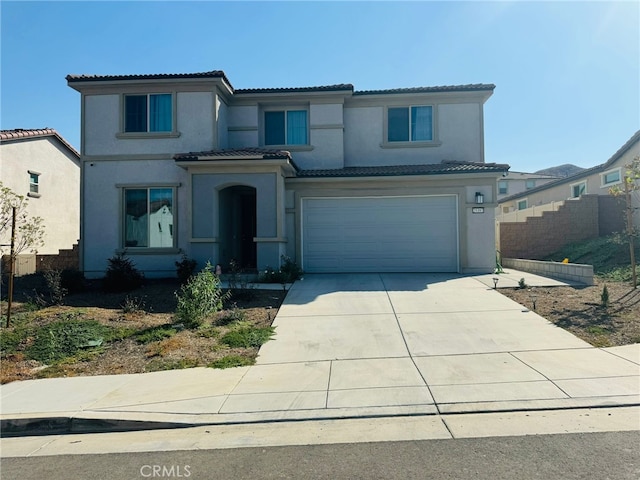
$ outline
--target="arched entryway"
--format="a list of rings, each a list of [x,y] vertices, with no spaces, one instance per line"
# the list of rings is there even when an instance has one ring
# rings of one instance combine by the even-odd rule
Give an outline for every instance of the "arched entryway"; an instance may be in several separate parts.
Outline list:
[[[233,259],[241,270],[255,270],[257,263],[257,253],[255,240],[256,234],[256,189],[250,186],[236,185],[219,190],[220,251],[220,260],[223,266],[228,268]]]

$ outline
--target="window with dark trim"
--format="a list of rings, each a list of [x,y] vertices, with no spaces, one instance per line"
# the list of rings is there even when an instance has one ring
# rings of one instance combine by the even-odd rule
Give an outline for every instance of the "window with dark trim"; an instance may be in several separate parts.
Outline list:
[[[387,142],[410,142],[433,141],[433,106],[409,106],[407,107],[389,107],[387,110]]]
[[[284,110],[280,111],[264,111],[264,131],[265,145],[304,145],[308,144],[308,131],[307,110]]]
[[[173,120],[173,101],[172,94],[167,93],[163,94],[125,95],[124,100],[124,132],[171,132]]]

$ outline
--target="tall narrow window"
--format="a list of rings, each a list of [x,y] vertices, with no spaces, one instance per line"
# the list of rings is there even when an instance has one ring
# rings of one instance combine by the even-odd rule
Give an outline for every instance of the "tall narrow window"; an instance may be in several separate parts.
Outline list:
[[[172,94],[151,94],[149,95],[126,95],[124,101],[124,124],[125,132],[172,132]]]
[[[37,194],[39,193],[39,178],[40,174],[38,173],[33,172],[29,172],[30,186],[30,190],[29,188],[30,193]]]
[[[412,106],[410,107],[393,107],[387,109],[387,138],[388,142],[408,142],[433,141],[433,108],[430,106]]]
[[[577,184],[572,185],[572,196],[573,198],[577,198],[586,193],[586,182],[582,182]]]
[[[284,111],[266,111],[264,116],[265,122],[265,126],[264,130],[265,136],[265,145],[306,145],[308,142],[308,133],[307,110],[286,110]]]
[[[144,248],[172,248],[175,243],[173,228],[174,222],[174,188],[133,188],[125,189],[124,200],[125,206],[124,219],[125,247]]]

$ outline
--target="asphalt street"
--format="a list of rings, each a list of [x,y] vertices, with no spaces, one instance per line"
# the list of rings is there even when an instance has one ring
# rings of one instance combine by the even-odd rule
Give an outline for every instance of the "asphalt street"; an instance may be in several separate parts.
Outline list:
[[[426,479],[488,479],[551,480],[594,479],[637,480],[640,476],[640,432],[593,433],[393,442],[227,449],[94,455],[69,455],[11,458],[2,458],[1,474],[2,480],[126,480],[152,478],[228,479],[294,479],[298,480],[375,479],[395,480]]]

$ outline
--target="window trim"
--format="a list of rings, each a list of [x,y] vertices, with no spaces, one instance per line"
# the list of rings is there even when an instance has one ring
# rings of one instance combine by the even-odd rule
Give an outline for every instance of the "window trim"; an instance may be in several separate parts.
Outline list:
[[[600,174],[601,188],[606,188],[623,183],[623,177],[622,172],[620,167],[608,170]],[[605,176],[612,173],[618,173],[618,180],[607,183],[605,181]]]
[[[285,149],[289,151],[306,151],[313,150],[313,147],[310,143],[310,109],[308,104],[303,105],[269,106],[264,106],[261,108],[260,119],[261,124],[260,131],[260,142],[263,147],[273,149]],[[306,144],[287,144],[287,111],[306,111]],[[266,112],[284,112],[284,117],[285,123],[284,127],[285,133],[285,144],[266,144]]]
[[[570,198],[579,198],[583,195],[588,193],[587,189],[588,185],[586,180],[578,182],[571,184],[570,185]],[[581,194],[577,196],[574,195],[574,187],[578,186],[584,184],[584,193]]]
[[[115,185],[120,191],[119,195],[120,201],[120,218],[119,222],[120,230],[120,247],[115,251],[118,253],[124,253],[140,255],[150,254],[173,254],[178,253],[182,250],[178,246],[178,233],[179,223],[177,205],[177,198],[178,188],[182,185],[179,183],[152,183],[120,184]],[[135,189],[147,189],[147,196],[150,189],[172,189],[173,215],[173,245],[170,247],[139,247],[126,245],[126,191]]]
[[[37,198],[41,197],[39,180],[42,173],[32,170],[28,170],[29,178],[29,190],[27,194],[28,197]],[[36,179],[36,183],[32,182],[32,178],[34,175]],[[35,185],[36,189],[35,191],[32,191],[32,187]]]
[[[420,104],[389,104],[384,106],[383,113],[383,139],[379,146],[384,149],[403,148],[413,148],[436,147],[442,144],[438,138],[438,129],[437,125],[438,105],[434,103]],[[409,110],[409,115],[412,107],[431,107],[432,136],[432,140],[404,141],[388,141],[389,125],[389,109],[400,108],[405,108]],[[411,126],[411,118],[409,117],[409,135]]]
[[[116,138],[123,139],[163,138],[176,138],[181,136],[177,129],[177,93],[174,89],[170,91],[136,92],[124,93],[120,95],[120,103],[119,130],[116,134]],[[172,115],[172,120],[171,131],[160,132],[156,131],[149,131],[149,124],[148,120],[149,112],[149,97],[152,95],[165,95],[167,94],[171,95]],[[147,131],[143,132],[129,132],[125,131],[126,121],[125,122],[126,112],[126,96],[147,96]]]

